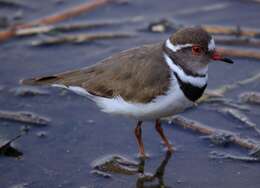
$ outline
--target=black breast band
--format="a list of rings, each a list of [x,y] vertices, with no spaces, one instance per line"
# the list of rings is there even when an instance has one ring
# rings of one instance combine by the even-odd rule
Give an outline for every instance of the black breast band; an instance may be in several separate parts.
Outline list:
[[[194,102],[201,97],[204,91],[207,86],[207,84],[203,85],[205,86],[199,87],[195,86],[190,83],[183,82],[177,74],[178,73],[174,72],[175,77],[176,77],[180,87],[186,97],[190,100]]]

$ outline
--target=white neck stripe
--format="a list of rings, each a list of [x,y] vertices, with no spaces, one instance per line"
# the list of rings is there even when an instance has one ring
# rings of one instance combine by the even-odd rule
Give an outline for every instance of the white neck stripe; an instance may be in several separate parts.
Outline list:
[[[176,52],[181,49],[183,48],[190,47],[193,45],[191,44],[180,44],[176,45],[172,44],[172,43],[169,38],[168,40],[167,38],[166,43],[166,47],[170,49],[171,51]]]
[[[196,77],[188,75],[184,72],[182,68],[176,65],[169,56],[165,53],[164,52],[164,57],[167,64],[173,72],[175,72],[183,82],[189,83],[195,86],[199,87],[203,87],[207,83],[208,77],[207,73],[206,72],[205,77]]]

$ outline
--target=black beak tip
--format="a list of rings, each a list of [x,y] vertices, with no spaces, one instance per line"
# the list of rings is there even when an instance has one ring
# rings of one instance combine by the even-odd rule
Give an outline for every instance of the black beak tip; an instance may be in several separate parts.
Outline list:
[[[225,57],[226,58],[224,58],[221,60],[227,63],[232,64],[235,62],[233,60]]]
[[[232,64],[234,63],[234,61],[228,58],[224,58],[221,60],[227,63]]]

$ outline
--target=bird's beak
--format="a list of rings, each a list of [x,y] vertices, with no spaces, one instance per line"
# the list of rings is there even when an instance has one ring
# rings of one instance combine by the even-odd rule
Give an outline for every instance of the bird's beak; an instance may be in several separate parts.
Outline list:
[[[214,51],[211,56],[211,59],[217,61],[222,61],[226,63],[233,64],[234,63],[233,60],[232,60],[228,58],[222,57],[218,52]]]

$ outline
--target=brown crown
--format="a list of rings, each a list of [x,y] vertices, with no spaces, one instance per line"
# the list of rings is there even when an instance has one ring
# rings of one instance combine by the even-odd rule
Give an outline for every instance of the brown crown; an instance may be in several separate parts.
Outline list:
[[[181,29],[175,33],[170,37],[170,41],[175,45],[180,44],[197,44],[206,49],[208,49],[208,44],[212,37],[203,29],[200,27],[191,27],[187,28]]]

